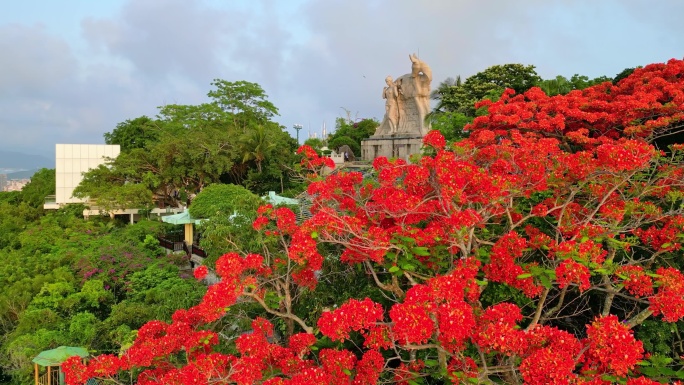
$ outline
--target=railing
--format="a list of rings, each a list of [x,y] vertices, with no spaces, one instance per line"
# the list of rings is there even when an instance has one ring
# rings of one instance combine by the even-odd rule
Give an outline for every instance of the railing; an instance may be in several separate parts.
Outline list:
[[[162,237],[158,237],[158,239],[160,246],[166,249],[173,251],[173,252],[184,251],[187,253],[187,247],[186,247],[184,242],[175,242],[168,239]]]
[[[187,255],[194,254],[203,258],[206,258],[207,256],[206,252],[200,247],[196,244],[188,245],[183,241],[173,241],[165,237],[158,237],[158,239],[160,246],[166,249],[171,250],[174,252],[184,251]]]
[[[184,241],[184,233],[182,232],[168,232],[170,233],[165,233],[162,237],[173,242],[180,242]]]
[[[36,385],[60,385],[59,372],[57,369],[53,369],[49,371],[36,378]]]
[[[199,256],[203,258],[206,258],[206,252],[198,246],[194,244],[192,246],[192,254],[198,255]]]

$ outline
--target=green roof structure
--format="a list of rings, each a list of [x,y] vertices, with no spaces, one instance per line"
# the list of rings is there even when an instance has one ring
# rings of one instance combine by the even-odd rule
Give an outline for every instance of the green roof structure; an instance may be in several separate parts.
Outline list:
[[[38,354],[32,361],[33,362],[44,367],[53,366],[60,366],[62,362],[73,356],[79,356],[83,358],[88,357],[89,353],[86,349],[79,347],[60,346],[60,347],[53,349],[44,351]]]
[[[300,200],[291,198],[283,197],[278,195],[273,191],[269,191],[268,195],[262,197],[264,200],[274,205],[286,204],[287,205],[298,205]]]

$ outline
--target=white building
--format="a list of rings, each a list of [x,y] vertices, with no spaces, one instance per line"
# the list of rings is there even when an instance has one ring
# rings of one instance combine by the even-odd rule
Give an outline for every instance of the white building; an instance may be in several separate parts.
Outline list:
[[[84,217],[107,214],[111,216],[125,216],[132,223],[139,218],[139,208],[122,208],[105,212],[90,202],[88,198],[80,199],[72,197],[73,192],[83,179],[83,173],[95,168],[102,164],[105,164],[108,158],[115,159],[120,153],[120,145],[68,144],[56,144],[56,194],[45,198],[44,209],[58,209],[67,204],[76,203],[83,203],[88,206],[83,212]],[[161,215],[173,214],[184,210],[180,208],[156,208],[150,211],[150,214]]]
[[[88,199],[78,199],[73,197],[73,191],[80,183],[83,178],[83,173],[100,165],[105,163],[107,158],[116,158],[120,152],[120,145],[64,144],[56,144],[56,194],[53,201],[47,197],[44,207],[46,209],[57,209],[66,204],[71,203],[86,203]]]

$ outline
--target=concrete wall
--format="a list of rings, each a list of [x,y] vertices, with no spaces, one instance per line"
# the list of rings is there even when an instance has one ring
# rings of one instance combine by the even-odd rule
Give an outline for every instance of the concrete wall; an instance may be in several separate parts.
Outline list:
[[[419,154],[422,146],[422,137],[400,136],[373,136],[362,141],[361,145],[362,149],[362,160],[371,161],[377,157],[400,158],[408,160],[410,155],[415,154]]]

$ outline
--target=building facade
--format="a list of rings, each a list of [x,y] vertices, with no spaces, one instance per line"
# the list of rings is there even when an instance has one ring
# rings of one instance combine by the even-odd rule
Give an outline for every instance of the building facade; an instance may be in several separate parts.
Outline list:
[[[83,178],[83,174],[89,170],[93,169],[106,162],[107,158],[116,158],[120,152],[120,145],[66,144],[56,144],[56,164],[55,162],[56,191],[54,201],[46,200],[44,208],[49,209],[57,209],[66,204],[73,203],[84,203],[88,199],[77,199],[72,196],[74,190],[80,183]]]

